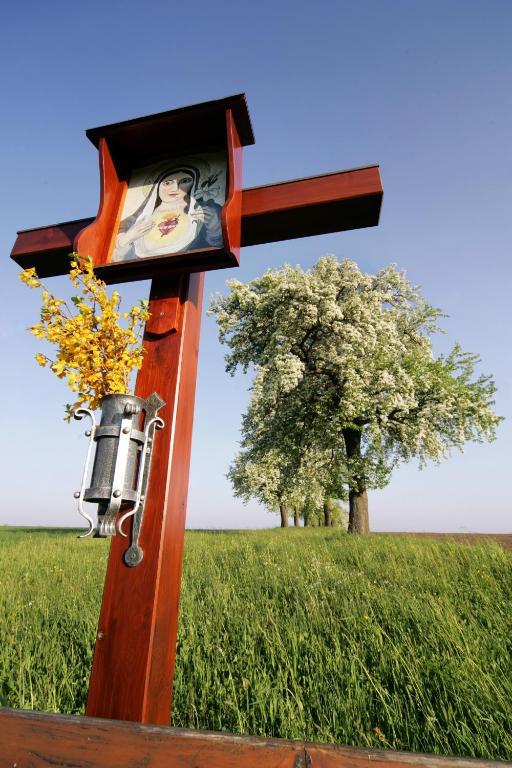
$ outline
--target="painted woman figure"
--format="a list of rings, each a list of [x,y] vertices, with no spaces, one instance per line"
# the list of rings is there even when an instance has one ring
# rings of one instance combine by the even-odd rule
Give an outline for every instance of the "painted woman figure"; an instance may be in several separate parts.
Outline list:
[[[134,213],[121,221],[112,260],[118,261],[162,255],[211,246],[219,247],[223,245],[220,213],[222,207],[212,200],[200,204],[197,199],[200,173],[194,166],[183,165],[166,170],[157,177],[144,201]]]

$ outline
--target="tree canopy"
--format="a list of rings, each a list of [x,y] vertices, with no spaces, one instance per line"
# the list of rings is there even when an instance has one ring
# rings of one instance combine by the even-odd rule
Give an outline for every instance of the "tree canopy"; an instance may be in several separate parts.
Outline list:
[[[493,412],[495,385],[490,375],[474,375],[479,356],[464,352],[457,343],[447,356],[434,357],[431,337],[439,329],[440,310],[433,307],[393,264],[373,275],[362,273],[354,262],[325,256],[309,271],[290,266],[270,271],[246,284],[230,279],[230,294],[214,298],[210,310],[217,318],[220,340],[230,348],[226,356],[227,371],[233,374],[239,366],[245,373],[251,365],[256,369],[250,405],[243,418],[241,449],[229,473],[236,493],[243,498],[254,496],[272,508],[284,503],[318,508],[328,498],[343,498],[343,488],[348,490],[350,511],[349,531],[368,532],[367,488],[385,487],[395,466],[416,456],[422,466],[429,459],[439,462],[454,448],[462,449],[466,441],[493,440],[500,418]]]

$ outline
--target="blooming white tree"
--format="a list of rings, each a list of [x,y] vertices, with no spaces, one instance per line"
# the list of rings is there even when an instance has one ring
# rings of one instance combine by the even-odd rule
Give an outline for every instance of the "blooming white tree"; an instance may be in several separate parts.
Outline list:
[[[349,532],[365,533],[369,531],[367,489],[386,486],[393,467],[416,456],[422,466],[429,458],[439,463],[454,447],[462,450],[466,441],[493,440],[500,419],[493,410],[495,386],[490,376],[473,374],[480,357],[462,351],[456,344],[448,356],[433,357],[431,338],[443,313],[430,305],[393,265],[373,275],[363,274],[354,262],[325,256],[310,271],[284,266],[246,284],[231,279],[229,295],[214,297],[210,310],[217,318],[220,340],[230,348],[225,360],[232,375],[239,365],[245,372],[253,364],[256,371],[251,402],[242,424],[242,448],[229,473],[237,494],[245,498],[253,496],[274,508],[282,504],[319,507],[328,497],[342,498],[341,487],[349,489]]]

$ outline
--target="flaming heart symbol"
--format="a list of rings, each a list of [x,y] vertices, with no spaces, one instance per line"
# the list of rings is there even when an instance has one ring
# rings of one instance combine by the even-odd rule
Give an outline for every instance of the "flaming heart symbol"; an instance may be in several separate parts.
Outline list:
[[[179,220],[179,215],[173,215],[161,221],[158,225],[158,228],[161,234],[161,238],[167,235],[175,229],[178,224]]]

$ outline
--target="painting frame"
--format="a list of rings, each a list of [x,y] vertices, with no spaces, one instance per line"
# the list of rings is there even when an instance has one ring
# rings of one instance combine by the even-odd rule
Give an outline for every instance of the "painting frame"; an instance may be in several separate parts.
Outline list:
[[[80,257],[91,257],[97,274],[107,283],[125,282],[176,273],[189,273],[239,265],[241,234],[242,184],[242,147],[254,141],[244,96],[238,96],[87,131],[90,140],[98,146],[100,166],[100,206],[95,220],[77,235],[74,246]],[[152,221],[153,247],[148,243],[128,255],[119,252],[118,238],[128,228],[123,226],[126,210],[125,203],[130,194],[130,180],[150,167],[171,171],[169,163],[197,158],[203,162],[220,157],[225,158],[223,168],[223,188],[220,201],[211,196],[209,206],[198,200],[193,212],[200,224],[195,231],[202,231],[203,237],[182,231],[183,239],[173,248],[165,248],[161,235],[168,245],[176,228],[168,221],[158,235],[159,221]],[[209,177],[201,173],[195,185],[202,192],[201,184]],[[216,237],[206,237],[207,223],[216,233]],[[132,223],[141,218],[143,207]],[[154,213],[155,206],[145,214]],[[157,175],[153,180],[153,185],[157,184]]]

